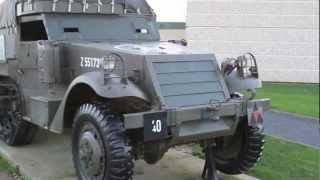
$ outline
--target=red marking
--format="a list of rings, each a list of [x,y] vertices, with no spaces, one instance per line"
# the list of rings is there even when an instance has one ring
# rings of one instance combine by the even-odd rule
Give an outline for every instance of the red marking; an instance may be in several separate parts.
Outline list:
[[[259,123],[262,122],[262,116],[260,112],[258,111],[256,111],[252,113],[253,118],[255,122]]]

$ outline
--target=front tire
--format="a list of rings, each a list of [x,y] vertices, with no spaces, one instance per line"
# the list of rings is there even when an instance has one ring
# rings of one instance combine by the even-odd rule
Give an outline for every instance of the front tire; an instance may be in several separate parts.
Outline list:
[[[122,116],[110,111],[110,110],[103,105],[91,104],[86,104],[81,106],[74,119],[72,148],[73,158],[77,174],[80,180],[89,180],[93,179],[98,180],[131,180],[133,173],[133,157],[131,153],[131,148],[122,123]]]
[[[216,139],[216,147],[213,148],[214,157],[216,165],[218,170],[226,174],[235,175],[247,172],[248,171],[255,166],[256,163],[260,160],[264,147],[264,135],[256,128],[249,126],[247,122],[243,120],[239,125],[236,133],[232,136],[225,137]]]

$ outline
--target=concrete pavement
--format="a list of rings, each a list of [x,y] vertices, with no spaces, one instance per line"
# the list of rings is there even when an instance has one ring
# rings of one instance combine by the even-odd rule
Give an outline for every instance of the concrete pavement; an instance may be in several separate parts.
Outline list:
[[[45,132],[40,132],[32,145],[16,148],[9,147],[2,143],[0,143],[0,153],[15,165],[18,165],[22,174],[32,178],[32,180],[76,180],[75,174],[73,169],[70,142],[70,135],[57,135]],[[161,162],[154,166],[145,165],[145,163],[141,161],[136,163],[135,174],[134,180],[202,180],[200,178],[204,161],[190,155],[172,150],[170,150]],[[220,174],[222,180],[256,180],[256,179],[245,175],[235,176],[228,176]]]
[[[10,177],[8,177],[10,176],[5,173],[0,172],[0,180],[14,180],[14,178]]]

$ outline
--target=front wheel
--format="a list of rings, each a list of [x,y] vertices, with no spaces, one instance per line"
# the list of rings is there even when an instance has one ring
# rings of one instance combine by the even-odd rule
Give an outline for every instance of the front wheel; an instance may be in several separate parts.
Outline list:
[[[74,119],[72,148],[74,164],[76,169],[77,174],[80,180],[129,180],[132,178],[133,170],[133,157],[131,153],[131,148],[122,123],[122,116],[112,112],[103,105],[91,104],[86,104],[81,106]]]
[[[264,135],[260,132],[258,128],[250,127],[247,122],[243,120],[239,125],[236,132],[233,136],[224,137],[216,139],[216,147],[213,148],[214,157],[216,165],[218,170],[226,174],[234,175],[244,173],[253,168],[255,164],[259,161],[262,155],[262,152],[264,148]]]

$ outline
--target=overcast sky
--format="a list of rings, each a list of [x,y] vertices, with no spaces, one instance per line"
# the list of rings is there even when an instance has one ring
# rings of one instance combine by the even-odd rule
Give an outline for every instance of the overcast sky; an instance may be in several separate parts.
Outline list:
[[[184,22],[186,17],[187,4],[187,0],[147,0],[151,6],[156,12],[158,16],[158,21],[177,22]],[[5,0],[0,0],[0,4],[3,1]]]
[[[158,16],[158,21],[181,22],[185,22],[186,18],[187,4],[187,0],[147,0],[151,6],[156,12]]]

